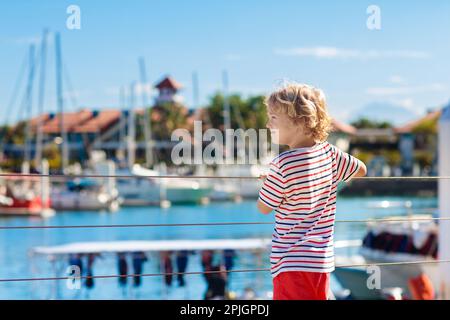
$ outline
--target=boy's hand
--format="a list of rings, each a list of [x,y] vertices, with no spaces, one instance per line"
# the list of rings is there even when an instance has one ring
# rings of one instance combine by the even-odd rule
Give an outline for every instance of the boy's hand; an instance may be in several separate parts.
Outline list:
[[[267,177],[267,175],[265,174],[261,174],[259,177],[260,180],[265,180]]]

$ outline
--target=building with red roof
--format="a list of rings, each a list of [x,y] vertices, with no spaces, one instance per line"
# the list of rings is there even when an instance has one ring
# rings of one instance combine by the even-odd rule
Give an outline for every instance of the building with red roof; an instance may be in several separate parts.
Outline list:
[[[155,101],[156,105],[167,103],[180,103],[183,101],[182,97],[177,94],[182,87],[182,85],[175,80],[169,76],[166,76],[159,82],[155,86],[158,90],[158,95]]]
[[[398,127],[394,128],[394,132],[398,137],[398,147],[400,150],[402,157],[402,170],[406,174],[418,175],[422,173],[416,171],[422,170],[425,166],[428,174],[437,175],[437,141],[438,123],[443,109],[429,110],[427,114],[417,119]]]

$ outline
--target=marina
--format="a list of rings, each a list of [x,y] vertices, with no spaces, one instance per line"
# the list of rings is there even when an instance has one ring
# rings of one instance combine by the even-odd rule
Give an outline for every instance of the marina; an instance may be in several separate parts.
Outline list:
[[[0,300],[177,300],[185,303],[179,314],[212,316],[219,309],[195,307],[194,300],[450,300],[450,85],[448,53],[449,4],[442,1],[411,6],[382,2],[376,5],[346,3],[321,5],[303,1],[214,3],[133,1],[125,4],[81,1],[68,6],[44,0],[38,4],[4,4],[1,11],[6,13],[0,24]],[[248,315],[248,309],[236,308],[235,312]],[[406,24],[420,18],[423,24]],[[33,20],[23,14],[33,12]]]
[[[9,246],[3,240],[0,261],[10,261],[0,271],[0,279],[43,276],[54,277],[55,272],[52,261],[47,255],[67,248],[71,253],[102,252],[102,258],[97,258],[93,266],[94,275],[118,275],[116,255],[109,252],[141,250],[148,251],[149,260],[144,266],[142,272],[150,274],[160,273],[160,256],[152,250],[186,249],[189,241],[199,241],[199,245],[206,240],[219,244],[221,249],[232,246],[223,242],[219,239],[235,239],[238,244],[240,239],[254,239],[255,243],[264,243],[262,239],[269,239],[273,228],[270,216],[264,216],[257,212],[253,201],[236,202],[219,202],[201,206],[195,205],[177,205],[169,208],[151,207],[124,207],[114,212],[66,211],[47,219],[35,218],[0,218],[1,227],[28,226],[115,225],[136,224],[134,228],[87,228],[71,229],[1,230],[3,239],[13,239],[15,246]],[[58,297],[64,299],[159,299],[163,293],[166,299],[202,299],[206,289],[206,283],[201,274],[185,275],[186,287],[180,287],[175,283],[167,287],[162,276],[143,277],[141,286],[137,288],[131,284],[131,277],[124,293],[117,278],[105,279],[95,279],[95,285],[90,289],[82,286],[81,291],[68,289],[65,281],[58,281],[58,293],[54,287],[57,281],[34,282],[0,283],[0,295],[2,299],[13,296],[17,299],[45,299]],[[339,220],[383,219],[392,215],[407,218],[409,212],[416,210],[423,213],[426,209],[430,215],[436,214],[437,198],[412,198],[390,197],[370,198],[344,198],[339,202],[336,229],[336,264],[348,264],[348,259],[359,252],[358,248],[367,233],[366,223],[338,223]],[[269,271],[230,273],[229,288],[234,294],[233,298],[239,298],[246,294],[250,297],[270,298],[271,278]],[[269,247],[261,251],[260,258],[245,250],[237,250],[233,269],[238,270],[268,268]],[[189,257],[186,273],[202,271],[200,256],[196,254]],[[69,263],[68,257],[57,258],[59,268],[58,275],[64,275]],[[334,277],[332,283],[336,297],[345,292],[344,286]],[[219,223],[219,225],[167,226],[171,224],[191,224]],[[391,208],[376,208],[373,204],[386,204],[393,203]],[[161,227],[139,227],[138,224],[161,224]],[[246,226],[245,222],[267,223]],[[241,225],[220,225],[226,223],[245,223]],[[218,250],[216,258],[220,260],[222,250]],[[406,201],[410,201],[410,209],[403,205]],[[245,288],[253,288],[256,292],[249,291]],[[346,257],[347,261],[342,261],[339,257]],[[39,292],[34,290],[35,286],[39,286]],[[356,216],[354,208],[359,208]],[[82,243],[90,243],[87,248]],[[193,249],[202,248],[189,245]],[[176,248],[177,240],[181,246]],[[175,255],[173,261],[175,267]]]

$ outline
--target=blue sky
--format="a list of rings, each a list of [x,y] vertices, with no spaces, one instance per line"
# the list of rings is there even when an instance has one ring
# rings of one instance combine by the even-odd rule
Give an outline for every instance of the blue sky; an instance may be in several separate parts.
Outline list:
[[[27,53],[29,44],[38,41],[45,26],[52,32],[61,31],[63,56],[74,90],[65,85],[67,108],[74,110],[80,107],[99,108],[117,107],[119,103],[119,88],[139,79],[138,57],[145,56],[149,83],[154,84],[168,73],[184,85],[182,93],[188,106],[192,106],[192,72],[198,72],[200,91],[200,104],[204,104],[213,93],[221,89],[222,70],[228,70],[231,91],[246,94],[266,94],[284,79],[308,83],[323,89],[326,93],[331,114],[341,120],[350,120],[359,109],[373,102],[386,102],[405,107],[413,114],[423,114],[426,109],[440,106],[450,101],[450,1],[309,1],[230,0],[226,1],[136,1],[86,1],[23,0],[2,2],[0,16],[0,122],[19,118],[19,104],[9,105],[15,82]],[[52,45],[48,57],[46,101],[46,111],[56,111],[54,57]],[[371,3],[381,8],[381,30],[369,30],[366,25],[367,16],[366,9]],[[81,30],[66,29],[67,8],[72,3],[81,8]],[[22,81],[19,102],[23,94],[25,85]]]

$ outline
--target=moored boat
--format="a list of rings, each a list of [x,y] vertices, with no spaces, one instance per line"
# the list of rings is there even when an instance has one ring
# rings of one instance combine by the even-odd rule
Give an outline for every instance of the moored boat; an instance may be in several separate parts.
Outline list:
[[[359,264],[396,263],[400,264],[380,266],[380,288],[372,288],[367,285],[371,271],[364,267],[336,268],[334,274],[343,287],[349,289],[354,299],[382,299],[384,290],[394,288],[400,288],[404,295],[410,298],[414,297],[410,285],[411,280],[421,275],[426,275],[430,280],[435,290],[439,289],[438,263],[417,263],[423,261],[436,262],[438,249],[438,227],[431,215],[412,215],[407,217],[402,216],[390,217],[386,221],[370,222],[367,226],[367,231],[357,255],[349,256],[340,255],[336,257],[336,264],[346,265],[353,264]]]

